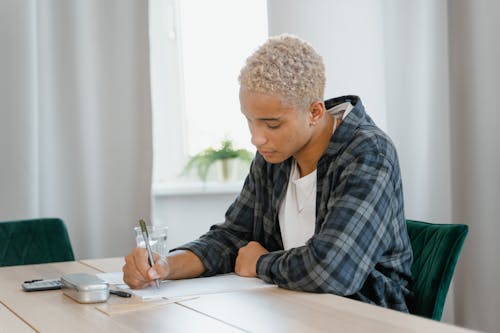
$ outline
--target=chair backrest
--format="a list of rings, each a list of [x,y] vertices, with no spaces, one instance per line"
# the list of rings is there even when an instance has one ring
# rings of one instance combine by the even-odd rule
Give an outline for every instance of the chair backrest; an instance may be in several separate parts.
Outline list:
[[[65,224],[61,219],[53,218],[44,218],[42,219],[36,219],[4,222],[0,222],[0,266],[7,266],[65,261],[70,261],[74,260],[74,255]]]
[[[413,301],[409,305],[411,313],[436,320],[440,320],[442,315],[444,304],[457,261],[459,257],[464,241],[468,232],[468,226],[461,224],[434,224],[411,220],[407,220],[407,228],[413,252],[414,260],[411,269],[413,277],[413,290],[415,294]]]

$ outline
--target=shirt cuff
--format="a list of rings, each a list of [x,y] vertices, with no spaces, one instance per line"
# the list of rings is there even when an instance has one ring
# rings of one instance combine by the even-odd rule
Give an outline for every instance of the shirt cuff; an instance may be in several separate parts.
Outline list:
[[[270,252],[260,256],[257,262],[256,269],[256,273],[259,278],[268,283],[275,283],[273,278],[272,267],[276,259],[280,256],[282,251],[278,251],[274,252]]]

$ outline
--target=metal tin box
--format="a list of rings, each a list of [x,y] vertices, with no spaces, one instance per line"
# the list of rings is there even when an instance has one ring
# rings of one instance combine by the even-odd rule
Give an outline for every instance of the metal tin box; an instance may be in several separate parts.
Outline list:
[[[71,274],[66,274],[61,277],[61,286],[63,293],[80,303],[98,303],[107,301],[109,297],[109,285],[104,281],[98,278],[94,275],[83,273],[75,273]]]

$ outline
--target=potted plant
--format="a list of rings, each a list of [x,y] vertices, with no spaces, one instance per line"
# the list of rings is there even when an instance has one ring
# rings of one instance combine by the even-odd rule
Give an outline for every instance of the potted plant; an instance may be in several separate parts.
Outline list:
[[[232,159],[238,159],[248,164],[252,161],[253,155],[251,152],[245,149],[235,149],[231,140],[227,138],[221,141],[220,148],[216,149],[210,147],[191,157],[186,165],[183,173],[187,173],[194,169],[195,169],[201,180],[206,181],[209,170],[212,165],[220,160],[222,167],[222,176],[224,181],[229,180],[229,161]]]

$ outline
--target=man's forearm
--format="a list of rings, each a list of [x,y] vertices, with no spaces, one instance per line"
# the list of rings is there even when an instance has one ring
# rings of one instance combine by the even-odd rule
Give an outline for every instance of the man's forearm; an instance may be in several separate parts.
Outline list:
[[[192,278],[200,276],[205,270],[204,266],[201,260],[193,252],[186,250],[178,250],[173,252],[167,257],[169,272],[166,278],[171,280],[188,278]]]

